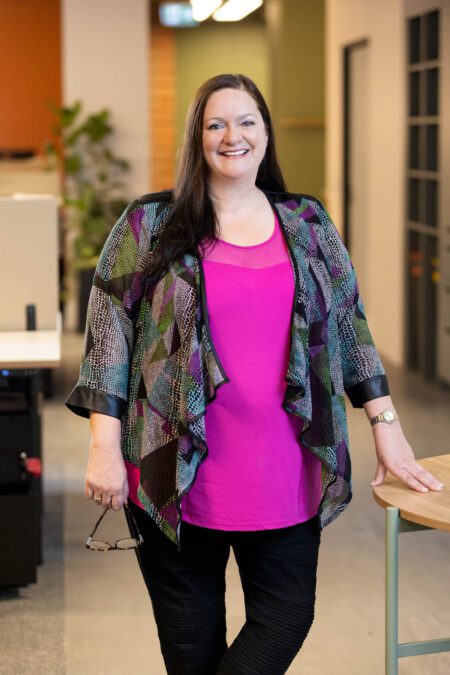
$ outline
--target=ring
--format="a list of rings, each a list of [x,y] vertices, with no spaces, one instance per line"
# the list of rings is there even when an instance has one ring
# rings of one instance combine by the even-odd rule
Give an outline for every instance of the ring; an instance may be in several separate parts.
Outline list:
[[[95,501],[100,502],[102,501],[102,497],[98,497],[100,496],[96,497],[95,496]]]

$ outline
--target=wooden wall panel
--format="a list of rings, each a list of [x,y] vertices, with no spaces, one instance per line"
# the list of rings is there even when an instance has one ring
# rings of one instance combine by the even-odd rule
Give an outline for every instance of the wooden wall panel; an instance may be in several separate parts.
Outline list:
[[[0,151],[16,149],[31,149],[38,153],[41,151],[43,142],[49,135],[52,118],[45,101],[50,98],[61,103],[61,48],[60,25],[60,0],[1,0],[0,5]]]
[[[173,187],[175,164],[175,134],[176,130],[175,111],[176,77],[175,52],[175,35],[174,30],[160,26],[155,9],[152,14],[151,30],[150,69],[150,92],[151,102],[150,119],[151,141],[151,191],[157,191]]]

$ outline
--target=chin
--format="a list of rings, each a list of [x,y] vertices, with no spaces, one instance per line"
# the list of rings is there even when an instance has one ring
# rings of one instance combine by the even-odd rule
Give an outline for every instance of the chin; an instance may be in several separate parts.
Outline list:
[[[217,171],[216,176],[220,178],[220,177],[230,179],[238,179],[247,178],[251,176],[252,172],[240,170],[236,170],[234,171],[218,172]]]

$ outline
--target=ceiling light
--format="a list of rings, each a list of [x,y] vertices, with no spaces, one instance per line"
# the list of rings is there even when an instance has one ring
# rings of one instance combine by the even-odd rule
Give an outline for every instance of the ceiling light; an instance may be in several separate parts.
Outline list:
[[[192,14],[194,19],[199,22],[203,21],[209,17],[213,12],[219,8],[222,3],[222,0],[190,0],[192,7]]]
[[[179,28],[196,26],[198,22],[193,19],[192,6],[187,2],[163,2],[159,7],[159,18],[162,26]]]
[[[238,21],[257,9],[263,4],[263,0],[229,0],[219,8],[213,15],[213,19],[217,21]]]

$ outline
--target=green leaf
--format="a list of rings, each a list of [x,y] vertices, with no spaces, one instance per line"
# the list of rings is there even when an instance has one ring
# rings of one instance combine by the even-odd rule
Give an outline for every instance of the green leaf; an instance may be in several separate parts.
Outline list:
[[[81,199],[76,199],[66,198],[65,200],[65,204],[72,207],[80,209],[80,210],[84,208],[84,201]]]
[[[109,113],[108,111],[103,111],[97,114],[90,115],[87,119],[84,126],[85,133],[92,142],[99,142],[112,132],[112,128],[108,121]]]
[[[75,129],[66,137],[65,141],[68,146],[73,146],[78,140],[83,133],[83,129],[84,128],[80,127]]]
[[[44,142],[43,150],[45,154],[53,156],[56,155],[56,146],[54,142],[49,140],[48,140]]]
[[[64,106],[60,108],[59,115],[62,127],[66,128],[72,124],[78,116],[81,111],[82,107],[81,101],[77,100],[72,106]]]
[[[82,160],[80,155],[75,154],[65,157],[64,165],[66,170],[69,174],[74,174],[78,173],[81,169],[82,165]]]

